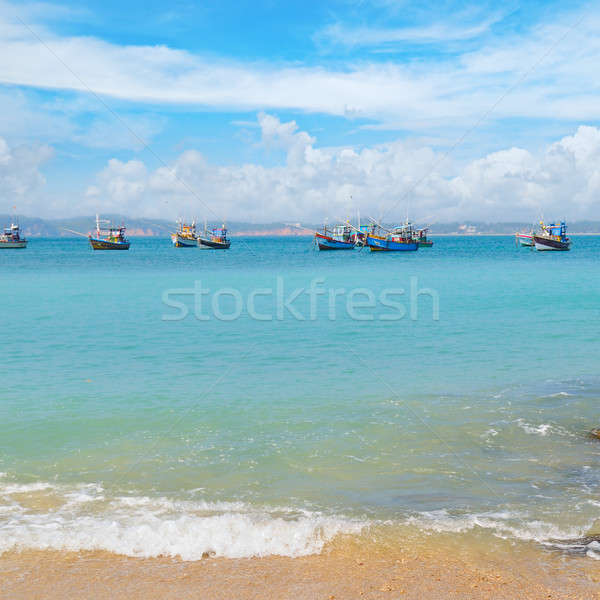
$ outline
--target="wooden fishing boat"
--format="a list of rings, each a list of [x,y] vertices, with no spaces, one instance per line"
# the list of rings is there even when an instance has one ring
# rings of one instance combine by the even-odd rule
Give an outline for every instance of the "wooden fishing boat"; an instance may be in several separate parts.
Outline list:
[[[566,251],[570,250],[571,240],[566,236],[567,227],[565,222],[554,223],[546,225],[542,222],[540,222],[541,230],[539,233],[534,233],[533,238],[535,249],[539,251]]]
[[[415,238],[415,232],[410,224],[408,223],[390,230],[386,229],[379,225],[366,235],[365,245],[369,247],[371,251],[414,251],[418,250],[419,245]]]
[[[534,245],[533,235],[533,231],[529,233],[516,232],[515,236],[515,240],[517,245],[521,247],[533,247]]]
[[[21,236],[19,224],[12,223],[10,227],[4,229],[4,232],[0,236],[0,249],[22,249],[27,247],[27,240]]]
[[[316,242],[319,250],[353,250],[357,244],[358,235],[349,224],[340,224],[330,228],[325,225],[322,232],[316,232],[314,236]]]
[[[213,228],[212,230],[208,230],[205,224],[205,228],[203,234],[198,235],[197,241],[197,245],[202,248],[209,249],[230,249],[231,242],[227,236],[227,230],[224,225],[220,228]]]
[[[108,220],[100,221],[98,214],[96,217],[96,231],[88,235],[91,246],[95,250],[128,250],[130,246],[130,242],[126,239],[125,234],[126,229],[124,226],[118,227],[113,227]],[[102,227],[102,224],[108,224],[108,227]]]
[[[428,238],[427,235],[429,228],[423,228],[416,230],[414,238],[417,243],[419,247],[433,247],[433,241]]]
[[[175,247],[198,247],[198,237],[196,231],[196,224],[194,220],[189,226],[182,221],[184,220],[178,220],[179,226],[177,231],[170,236]]]

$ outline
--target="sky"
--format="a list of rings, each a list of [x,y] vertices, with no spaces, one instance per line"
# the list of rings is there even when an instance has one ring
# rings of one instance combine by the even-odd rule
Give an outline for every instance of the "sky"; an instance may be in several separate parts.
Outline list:
[[[330,222],[360,213],[384,220],[453,221],[535,221],[543,214],[549,218],[600,219],[600,5],[586,2],[421,2],[382,0],[188,2],[90,0],[86,3],[0,2],[0,211],[48,218],[110,213],[169,219],[178,217],[249,222]]]

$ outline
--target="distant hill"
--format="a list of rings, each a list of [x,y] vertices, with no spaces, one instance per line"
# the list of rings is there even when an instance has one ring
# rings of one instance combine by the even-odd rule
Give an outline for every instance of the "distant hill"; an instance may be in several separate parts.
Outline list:
[[[66,218],[62,219],[43,219],[24,216],[16,216],[26,237],[48,237],[52,238],[63,237],[76,237],[75,231],[86,235],[95,228],[95,216]],[[298,223],[282,223],[257,224],[241,222],[226,223],[231,236],[259,236],[263,235],[288,236],[310,235],[315,228],[312,224],[305,227]],[[128,236],[159,237],[166,237],[176,229],[176,222],[157,219],[133,218],[120,215],[102,215],[103,219],[111,221],[115,225],[126,224]],[[0,214],[0,227],[6,226],[12,222],[13,216]],[[220,227],[222,222],[208,221],[208,227]],[[198,223],[199,227],[203,228],[204,224]]]
[[[67,230],[76,231],[87,235],[95,226],[95,216],[79,217],[64,219],[45,219],[23,216],[17,216],[18,220],[26,237],[73,237],[77,235]],[[321,229],[322,225],[278,222],[263,224],[240,222],[228,222],[227,226],[231,236],[301,236],[311,235],[316,229]],[[490,223],[489,222],[471,222],[437,223],[429,224],[431,234],[455,234],[460,235],[497,234],[512,234],[517,231],[528,231],[533,224],[521,222]],[[176,227],[175,222],[157,219],[133,218],[115,214],[102,216],[117,225],[124,223],[130,236],[159,237],[167,237]],[[580,221],[569,223],[569,232],[573,234],[580,233],[600,233],[600,221]],[[0,215],[0,227],[9,225],[12,220],[11,215]],[[209,227],[220,227],[222,222],[208,222]]]

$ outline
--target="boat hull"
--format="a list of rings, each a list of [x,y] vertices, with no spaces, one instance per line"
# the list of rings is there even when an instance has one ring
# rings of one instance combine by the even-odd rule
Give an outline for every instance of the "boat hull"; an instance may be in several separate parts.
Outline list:
[[[198,240],[195,238],[189,238],[182,236],[178,234],[172,234],[172,240],[174,247],[184,247],[189,248],[194,247],[198,247]]]
[[[27,240],[20,240],[18,241],[0,241],[0,249],[21,249],[26,248],[27,244]]]
[[[419,241],[417,242],[419,247],[432,247],[433,245],[433,241]]]
[[[524,247],[533,247],[534,243],[533,236],[528,234],[516,234],[516,240],[519,246]]]
[[[369,235],[366,238],[366,244],[370,249],[372,251],[414,251],[418,250],[418,243],[413,241],[407,242],[401,242],[390,240],[386,238]]]
[[[113,242],[105,240],[93,238],[90,238],[90,244],[94,250],[128,250],[130,246],[130,242]]]
[[[315,237],[320,251],[321,250],[352,250],[355,246],[355,242],[348,242],[342,241],[316,232]]]
[[[197,243],[198,246],[202,248],[213,249],[229,249],[231,244],[230,241],[223,242],[219,242],[199,237]]]
[[[538,236],[533,236],[533,240],[536,250],[541,251],[566,251],[570,250],[570,241],[565,241],[550,239],[544,237]]]

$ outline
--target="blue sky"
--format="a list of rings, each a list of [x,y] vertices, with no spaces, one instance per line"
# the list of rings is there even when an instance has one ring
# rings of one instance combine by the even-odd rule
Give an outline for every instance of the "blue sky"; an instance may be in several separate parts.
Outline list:
[[[595,189],[594,149],[574,150],[579,143],[595,144],[588,130],[570,143],[560,141],[577,135],[580,126],[596,128],[600,119],[600,92],[596,70],[600,57],[600,9],[590,3],[528,2],[487,3],[372,0],[317,2],[119,2],[111,1],[85,3],[0,3],[0,134],[13,166],[0,168],[0,192],[25,213],[58,216],[106,211],[174,217],[176,212],[228,213],[252,220],[291,217],[302,219],[334,218],[355,203],[365,210],[391,210],[411,199],[416,215],[437,220],[474,217],[504,220],[526,217],[543,205],[561,206],[567,187],[579,182],[573,217],[600,217],[600,210],[590,199]],[[559,143],[579,161],[559,186],[548,173]]]

